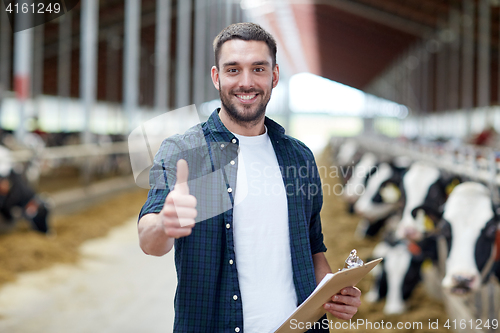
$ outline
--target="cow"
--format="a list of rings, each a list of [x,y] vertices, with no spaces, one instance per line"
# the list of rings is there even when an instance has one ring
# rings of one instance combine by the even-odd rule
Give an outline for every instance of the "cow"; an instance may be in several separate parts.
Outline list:
[[[365,296],[365,300],[369,302],[376,302],[385,298],[386,301],[383,310],[385,314],[399,314],[404,313],[407,309],[406,302],[422,279],[421,268],[424,262],[428,260],[433,262],[437,261],[437,237],[429,237],[417,243],[406,240],[395,239],[393,234],[389,234],[386,239],[376,245],[373,251],[373,257],[383,257],[384,261],[371,272],[375,279],[370,290]]]
[[[24,137],[23,142],[24,146],[29,148],[33,154],[29,161],[26,163],[24,172],[25,178],[29,181],[30,186],[37,187],[41,175],[42,167],[42,155],[46,146],[44,139],[39,134],[35,133],[27,133]]]
[[[420,270],[421,262],[414,259],[406,244],[402,242],[395,243],[384,241],[374,247],[373,254],[374,257],[384,257],[383,263],[372,272],[375,276],[375,280],[370,290],[365,296],[365,300],[369,302],[374,302],[379,301],[385,298],[386,302],[383,310],[385,314],[399,314],[405,312],[406,308],[405,302],[409,297],[414,288],[420,280]]]
[[[401,194],[400,185],[405,169],[386,162],[378,164],[375,171],[367,180],[365,190],[354,205],[354,211],[363,218],[358,226],[356,233],[358,237],[375,236],[392,216],[399,217],[396,215],[402,204],[404,199]]]
[[[481,285],[489,275],[496,256],[496,239],[499,220],[492,202],[489,189],[482,184],[475,182],[466,182],[456,186],[450,195],[444,207],[440,228],[441,232],[449,239],[451,244],[445,265],[446,273],[441,284],[447,292],[458,294],[466,294],[478,291]]]
[[[14,169],[10,151],[6,148],[0,145],[0,231],[5,232],[13,229],[17,220],[21,217],[25,218],[30,224],[33,229],[45,234],[49,233],[48,217],[49,211],[47,204],[41,199],[36,194],[31,188],[26,180],[18,173]]]
[[[493,204],[490,191],[485,185],[477,182],[466,182],[459,185],[452,191],[441,212],[434,212],[440,219],[435,232],[446,238],[448,246],[440,256],[445,258],[445,273],[441,284],[448,306],[466,316],[465,321],[475,318],[497,318],[498,302],[495,298],[495,285],[491,285],[493,293],[483,299],[485,285],[495,280],[492,276],[500,277],[500,254],[498,250],[500,246],[499,221],[497,210]],[[475,304],[469,301],[473,299],[477,300]],[[428,208],[422,207],[426,214]]]
[[[426,232],[433,229],[439,218],[439,212],[446,201],[449,194],[453,189],[462,180],[457,176],[447,176],[442,174],[439,169],[423,162],[414,162],[403,177],[402,186],[405,197],[405,205],[403,211],[402,218],[397,227],[396,234],[397,238],[404,239],[409,239],[413,241],[421,241],[425,236]]]
[[[385,264],[381,267],[368,298],[371,302],[386,297],[386,304],[383,311],[388,314],[405,312],[405,302],[410,296],[413,290],[422,279],[421,266],[426,260],[432,263],[431,268],[438,267],[438,241],[440,235],[429,231],[435,230],[433,221],[439,219],[439,207],[446,201],[447,193],[451,188],[449,184],[454,185],[457,180],[448,177],[444,177],[438,169],[420,162],[414,162],[406,173],[401,172],[401,199],[404,203],[403,216],[397,224],[396,232],[389,235],[390,242],[385,241],[376,246],[374,255],[384,257]],[[381,195],[362,197],[355,203],[355,210],[359,212],[372,211],[372,216],[375,211],[373,202],[380,201]],[[381,177],[379,181],[375,182],[379,176],[378,171],[368,179],[368,184],[383,184],[385,180]],[[418,231],[406,232],[401,236],[401,225],[405,226],[404,231],[411,227]],[[367,185],[365,194],[370,194],[371,186]],[[367,204],[364,210],[360,207],[366,199]],[[434,220],[430,221],[424,212],[432,216]],[[435,288],[437,283],[429,284],[428,288]],[[378,196],[380,200],[373,200]],[[365,213],[367,217],[371,213]]]
[[[442,211],[438,212],[428,206],[418,207],[426,214],[435,214],[439,220],[436,233],[446,238],[448,247],[445,262],[445,274],[442,284],[446,291],[455,294],[466,294],[478,291],[479,287],[489,277],[490,273],[497,275],[500,271],[500,265],[498,261],[500,257],[500,242],[499,219],[496,209],[493,204],[490,191],[485,185],[477,182],[465,182],[455,187],[443,207]]]
[[[352,172],[355,165],[359,160],[361,156],[359,144],[355,140],[351,139],[346,139],[338,148],[338,152],[334,160],[338,167],[340,168],[342,177],[343,184],[345,185],[352,175]]]

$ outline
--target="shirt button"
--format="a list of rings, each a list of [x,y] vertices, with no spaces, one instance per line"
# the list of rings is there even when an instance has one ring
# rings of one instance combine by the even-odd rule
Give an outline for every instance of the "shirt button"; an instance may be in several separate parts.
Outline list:
[[[235,332],[238,332],[236,333],[240,332],[240,328],[238,327],[236,327],[235,330]]]
[[[231,163],[229,164],[234,165],[235,163],[235,161],[233,160],[229,162]]]
[[[233,138],[232,141],[232,143],[236,143],[237,141],[237,140]]]
[[[232,188],[229,188],[228,187],[227,192],[231,193],[232,192]]]
[[[237,294],[236,296],[235,294],[233,297],[233,301],[234,299],[236,301],[238,298]]]
[[[226,228],[229,229],[230,229],[230,224],[228,224],[230,223],[226,224]]]
[[[221,144],[221,148],[224,148],[226,146],[223,144]]]
[[[231,259],[229,261],[230,266],[231,265],[232,265],[234,261]]]

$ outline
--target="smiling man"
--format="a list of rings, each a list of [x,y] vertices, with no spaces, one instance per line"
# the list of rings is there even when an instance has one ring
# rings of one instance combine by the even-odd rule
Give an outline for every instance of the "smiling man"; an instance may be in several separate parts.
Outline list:
[[[175,315],[174,332],[229,332],[264,333],[271,332],[307,298],[321,279],[331,271],[324,255],[326,250],[321,229],[320,212],[322,204],[321,183],[312,152],[301,142],[286,135],[282,127],[265,116],[266,107],[279,80],[279,67],[276,63],[276,44],[274,38],[259,26],[252,23],[238,23],[225,28],[214,40],[215,64],[211,71],[213,84],[220,94],[221,108],[214,111],[208,120],[183,134],[166,139],[156,156],[150,175],[151,189],[146,203],[141,211],[138,227],[141,247],[146,254],[161,256],[170,251],[174,245],[178,283],[175,300]],[[360,290],[348,286],[324,305],[325,309],[340,319],[351,319],[360,304]],[[197,149],[202,141],[204,149]],[[310,332],[328,332],[318,329]]]
[[[216,65],[212,69],[212,79],[214,84],[219,91],[222,105],[220,116],[221,120],[231,132],[249,136],[259,135],[264,133],[263,123],[267,104],[270,99],[272,89],[277,85],[279,77],[279,67],[271,56],[269,48],[273,46],[275,52],[277,47],[270,42],[271,46],[262,41],[236,39],[226,40],[218,38],[215,45],[216,59]],[[269,53],[268,57],[261,56]]]

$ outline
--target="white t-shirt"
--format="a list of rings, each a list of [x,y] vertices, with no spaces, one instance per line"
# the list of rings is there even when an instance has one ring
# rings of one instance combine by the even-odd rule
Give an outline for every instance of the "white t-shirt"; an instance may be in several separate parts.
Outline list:
[[[235,198],[235,204],[233,212],[234,225],[235,261],[237,269],[243,309],[244,329],[245,333],[266,333],[272,330],[292,313],[297,308],[297,297],[293,281],[290,247],[287,200],[283,181],[278,162],[266,129],[266,134],[249,137],[234,134],[239,140],[240,152],[238,156],[238,167]]]

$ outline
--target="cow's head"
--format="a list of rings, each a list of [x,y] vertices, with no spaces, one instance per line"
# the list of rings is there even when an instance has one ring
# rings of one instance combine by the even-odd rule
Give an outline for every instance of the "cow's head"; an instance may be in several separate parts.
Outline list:
[[[354,168],[351,176],[347,182],[345,186],[344,192],[344,196],[347,202],[353,205],[364,192],[366,184],[369,177],[376,172],[377,160],[376,156],[372,153],[365,153],[361,158]]]
[[[348,139],[339,147],[338,152],[335,159],[337,164],[340,166],[346,166],[350,165],[360,158],[356,156],[359,154],[360,150],[359,144],[356,141]]]
[[[420,162],[413,164],[403,178],[403,186],[406,197],[406,200],[402,218],[397,228],[396,235],[400,238],[406,238],[415,241],[421,241],[427,232],[433,229],[440,218],[442,206],[453,189],[461,180],[455,176],[444,176],[437,168]]]
[[[357,142],[353,140],[346,140],[343,144],[338,147],[338,152],[334,159],[334,163],[336,164],[340,171],[342,185],[346,184],[352,176],[354,167],[359,161],[362,157],[363,153],[359,146]]]
[[[355,204],[354,207],[355,212],[372,223],[379,221],[386,218],[398,208],[400,207],[403,197],[400,187],[402,176],[405,170],[388,163],[380,163],[377,167],[375,173],[368,178],[365,191]]]
[[[422,263],[421,257],[415,256],[409,251],[407,243],[403,242],[394,242],[383,241],[374,248],[373,255],[376,257],[383,257],[384,260],[378,269],[372,271],[375,276],[375,282],[370,291],[366,294],[365,299],[369,302],[373,302],[381,300],[385,298],[386,302],[383,310],[385,314],[398,314],[406,312],[406,302],[412,293],[421,278],[420,273],[420,267]]]
[[[457,294],[465,294],[478,290],[482,282],[490,272],[496,252],[495,240],[498,227],[498,218],[490,198],[490,191],[483,184],[472,182],[467,182],[457,186],[450,196],[444,207],[443,218],[440,229],[443,234],[448,237],[450,243],[449,252],[446,262],[446,274],[442,283],[445,290]]]

